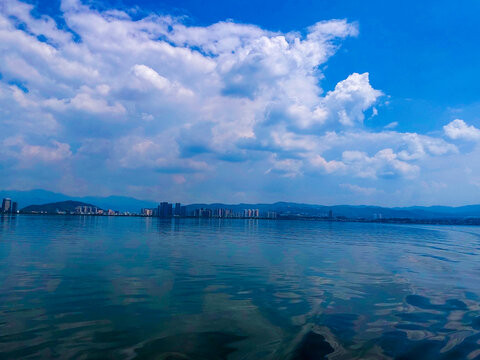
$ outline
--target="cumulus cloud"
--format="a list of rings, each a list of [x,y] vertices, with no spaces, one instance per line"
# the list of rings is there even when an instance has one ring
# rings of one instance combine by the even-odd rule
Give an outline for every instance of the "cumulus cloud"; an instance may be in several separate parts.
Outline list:
[[[419,170],[419,166],[410,164],[408,162],[400,160],[397,154],[390,148],[386,148],[379,151],[372,156],[360,151],[347,151],[343,152],[342,157],[343,162],[349,165],[349,168],[358,176],[363,178],[392,177],[402,176],[408,178],[412,178],[416,176]]]
[[[154,70],[147,66],[135,64],[132,69],[136,76],[145,81],[149,83],[159,90],[166,93],[171,93],[178,96],[184,95],[188,95],[192,96],[193,92],[177,83],[172,83],[166,78],[160,75]]]
[[[225,21],[206,26],[189,26],[173,16],[152,14],[135,20],[127,12],[114,9],[104,11],[96,10],[79,0],[62,0],[61,8],[64,25],[45,15],[33,15],[34,6],[17,0],[5,0],[0,9],[0,120],[3,163],[12,168],[21,162],[24,167],[36,161],[46,164],[67,163],[81,183],[92,181],[91,189],[95,190],[95,181],[114,173],[118,188],[141,188],[137,182],[173,186],[186,186],[210,178],[213,183],[228,180],[230,163],[246,179],[263,176],[285,178],[343,176],[373,179],[414,178],[421,174],[422,164],[432,158],[457,153],[455,146],[438,137],[391,131],[398,124],[392,123],[377,133],[364,126],[365,112],[371,108],[376,120],[381,115],[375,106],[384,94],[370,83],[369,73],[352,73],[330,90],[320,87],[324,76],[322,68],[340,47],[344,38],[358,36],[358,25],[344,20],[319,21],[301,32],[282,33],[266,30],[254,25]],[[480,130],[456,120],[443,128],[450,139],[480,139]],[[96,176],[86,172],[96,169]],[[234,189],[245,193],[249,189]]]
[[[327,173],[331,173],[343,170],[346,168],[345,163],[344,163],[340,161],[333,160],[329,161],[325,160],[322,156],[318,155],[314,155],[309,159],[311,164],[314,168],[318,168],[322,169]]]
[[[334,91],[328,93],[324,100],[326,112],[327,111],[333,114],[331,116],[338,118],[339,123],[345,126],[353,126],[357,122],[362,122],[364,119],[364,111],[371,107],[376,101],[378,97],[382,95],[381,91],[373,89],[369,82],[369,73],[360,74],[355,73],[337,84]]]
[[[462,119],[456,119],[451,122],[443,127],[446,135],[448,137],[455,140],[461,140],[480,141],[480,130],[472,125],[467,125]]]
[[[47,145],[34,145],[26,143],[22,137],[12,137],[4,139],[2,143],[3,151],[3,156],[11,158],[16,158],[18,161],[16,165],[23,167],[38,163],[59,163],[71,157],[72,153],[69,144],[52,141]]]

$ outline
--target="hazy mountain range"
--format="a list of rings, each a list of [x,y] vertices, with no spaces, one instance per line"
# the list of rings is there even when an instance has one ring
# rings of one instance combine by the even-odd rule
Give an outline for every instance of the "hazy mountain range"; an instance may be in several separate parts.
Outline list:
[[[224,204],[220,203],[206,204],[188,204],[188,212],[198,208],[228,208],[238,212],[247,209],[259,209],[261,213],[272,211],[287,214],[300,214],[308,216],[327,216],[329,211],[333,211],[334,216],[343,216],[351,218],[374,218],[380,216],[384,218],[402,218],[423,219],[480,217],[480,205],[470,205],[457,207],[443,206],[431,206],[395,207],[391,208],[376,206],[367,206],[339,205],[331,206],[304,204],[285,202],[279,202],[271,204]],[[0,191],[0,198],[9,197],[18,202],[20,209],[33,205],[39,205],[70,200],[91,204],[103,209],[110,209],[122,211],[139,212],[141,208],[152,208],[158,206],[157,202],[121,196],[97,197],[92,196],[82,197],[75,197],[43,190],[33,190],[29,191]]]
[[[45,204],[37,205],[30,205],[21,209],[21,211],[26,213],[33,212],[39,212],[56,213],[59,211],[70,213],[75,211],[78,206],[96,207],[95,205],[77,201],[68,200],[66,201],[49,203]]]
[[[133,212],[139,212],[141,208],[157,207],[157,203],[153,201],[140,200],[133,198],[120,196],[98,197],[93,196],[81,197],[76,197],[44,190],[18,191],[0,191],[0,198],[9,197],[18,202],[18,208],[21,209],[31,205],[39,205],[70,200],[91,204],[103,209],[110,209]]]
[[[215,208],[224,207],[239,211],[246,209],[258,209],[262,213],[269,211],[273,211],[285,214],[301,214],[307,216],[328,216],[329,211],[332,210],[334,216],[344,216],[348,218],[400,218],[423,219],[459,218],[472,217],[480,217],[480,205],[471,205],[458,207],[438,206],[424,207],[420,206],[410,207],[400,207],[390,208],[377,206],[357,205],[336,205],[332,206],[292,203],[289,202],[279,202],[271,204],[245,204],[227,205],[218,203],[212,204],[194,204],[187,206],[190,211],[196,208]]]

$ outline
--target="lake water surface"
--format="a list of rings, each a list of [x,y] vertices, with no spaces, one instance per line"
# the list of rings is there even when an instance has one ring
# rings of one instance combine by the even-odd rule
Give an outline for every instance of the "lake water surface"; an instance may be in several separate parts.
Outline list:
[[[480,228],[299,221],[188,219],[167,220],[133,217],[17,216],[0,218],[0,359],[46,358],[99,359],[449,359],[480,359]]]

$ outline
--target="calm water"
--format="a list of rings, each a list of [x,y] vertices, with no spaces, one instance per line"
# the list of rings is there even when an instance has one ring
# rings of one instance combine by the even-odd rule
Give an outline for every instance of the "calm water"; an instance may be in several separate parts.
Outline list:
[[[448,227],[288,221],[244,220],[204,220],[190,219],[166,221],[148,218],[18,216],[0,219],[0,358],[149,359],[480,359],[480,227]]]

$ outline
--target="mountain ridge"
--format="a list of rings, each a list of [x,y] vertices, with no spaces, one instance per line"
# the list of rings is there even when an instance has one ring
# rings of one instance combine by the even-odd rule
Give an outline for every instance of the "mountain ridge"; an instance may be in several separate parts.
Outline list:
[[[65,212],[68,213],[75,212],[76,208],[80,206],[84,207],[85,206],[87,207],[98,208],[98,206],[88,203],[78,201],[70,200],[65,200],[67,201],[56,202],[44,204],[35,205],[31,205],[24,207],[19,211],[25,213],[45,212],[50,214],[53,213]]]

